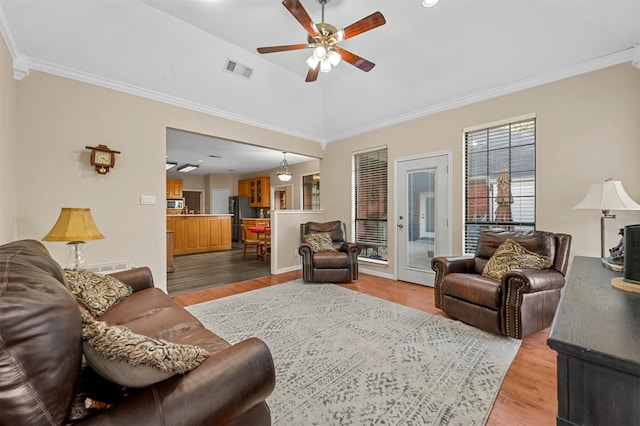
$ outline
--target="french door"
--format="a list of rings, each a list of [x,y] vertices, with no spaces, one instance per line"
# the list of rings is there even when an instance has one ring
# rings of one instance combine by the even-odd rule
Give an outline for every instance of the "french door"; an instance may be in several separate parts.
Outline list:
[[[396,226],[397,268],[399,280],[425,285],[433,286],[434,273],[431,268],[431,261],[434,256],[451,254],[452,240],[450,211],[451,201],[449,168],[450,152],[396,160]]]

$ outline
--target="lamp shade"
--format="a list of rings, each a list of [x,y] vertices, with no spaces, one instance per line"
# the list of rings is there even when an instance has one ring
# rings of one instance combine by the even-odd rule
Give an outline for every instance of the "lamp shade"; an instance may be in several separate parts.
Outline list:
[[[92,218],[91,212],[89,208],[62,208],[56,223],[46,236],[43,239],[43,241],[76,242],[82,241],[103,239],[105,238],[97,228]]]
[[[615,181],[610,180],[597,184],[592,184],[588,192],[585,196],[573,209],[615,210],[640,210],[640,204],[636,203],[626,192],[623,187],[621,181]]]

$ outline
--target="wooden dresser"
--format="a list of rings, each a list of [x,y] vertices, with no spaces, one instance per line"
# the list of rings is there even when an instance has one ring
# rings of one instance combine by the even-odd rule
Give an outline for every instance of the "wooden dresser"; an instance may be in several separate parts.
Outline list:
[[[558,353],[557,363],[558,379],[558,425],[640,425],[640,294],[623,291],[611,286],[611,278],[622,276],[602,266],[599,258],[575,257],[571,265],[566,283],[548,339],[548,345]]]

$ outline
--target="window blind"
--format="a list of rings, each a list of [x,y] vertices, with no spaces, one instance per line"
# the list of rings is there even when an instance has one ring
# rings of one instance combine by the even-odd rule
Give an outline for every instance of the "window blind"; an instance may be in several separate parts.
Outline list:
[[[387,187],[388,151],[386,147],[379,149],[353,154],[352,161],[352,206],[354,241],[360,245],[361,250],[360,257],[387,261]]]
[[[536,187],[535,158],[536,124],[535,118],[523,120],[465,132],[464,136],[465,152],[465,214],[464,249],[466,254],[473,254],[481,231],[487,229],[525,230],[535,229],[535,193]]]

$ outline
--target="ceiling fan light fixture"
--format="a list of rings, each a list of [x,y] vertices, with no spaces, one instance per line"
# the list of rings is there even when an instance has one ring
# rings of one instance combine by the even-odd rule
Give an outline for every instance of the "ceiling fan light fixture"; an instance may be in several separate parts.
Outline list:
[[[327,53],[326,49],[322,46],[319,46],[314,49],[313,54],[318,60],[322,60],[327,54]]]
[[[337,52],[334,50],[330,50],[327,55],[327,57],[332,66],[336,66],[340,63],[341,59],[341,55]]]
[[[316,55],[313,55],[307,59],[306,62],[310,69],[315,69],[318,64],[321,61],[314,56]]]
[[[324,73],[331,71],[332,68],[330,60],[327,58],[326,58],[322,60],[320,64],[320,71]]]
[[[422,3],[423,6],[426,7],[432,7],[436,5],[439,1],[440,0],[423,0]]]

